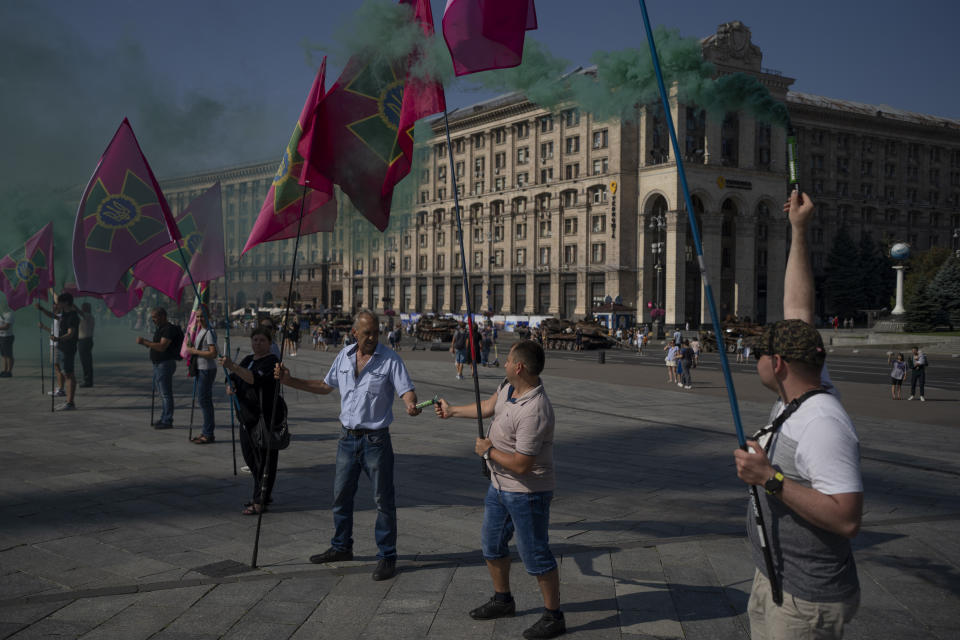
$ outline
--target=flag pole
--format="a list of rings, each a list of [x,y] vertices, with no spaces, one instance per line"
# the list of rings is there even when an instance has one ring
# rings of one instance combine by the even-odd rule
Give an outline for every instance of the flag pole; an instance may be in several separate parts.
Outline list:
[[[190,416],[188,437],[188,441],[192,441],[192,432],[194,421],[194,417],[197,393],[198,382],[199,380],[199,375],[195,375],[194,380]],[[189,370],[189,364],[188,367]]]
[[[485,438],[476,358],[475,353],[473,323],[470,295],[469,281],[466,263],[458,189],[447,109],[444,108],[444,122],[447,145],[447,149],[455,209],[459,240],[464,293],[467,310],[467,322],[472,368],[472,374],[478,424],[478,437]],[[482,467],[484,475],[488,475],[489,471],[486,462],[482,460]]]
[[[273,432],[281,386],[278,382],[275,387],[270,420],[266,425],[268,430],[262,437],[264,448],[260,488],[261,503],[259,509],[250,567],[256,570],[263,514],[267,504],[267,497],[264,492],[265,483],[267,475],[267,466],[270,450],[267,446],[268,436]],[[302,233],[302,223],[309,180],[304,180],[296,237],[294,248],[290,280],[281,329],[281,346],[278,364],[282,364],[284,350],[282,346],[283,338],[286,333],[293,292],[293,285],[295,277],[299,246]]]
[[[41,331],[40,336],[40,361],[41,387],[41,395],[45,394],[45,385],[44,362],[43,336]],[[38,313],[38,322],[42,324],[42,315],[39,309],[37,309]]]
[[[698,261],[705,294],[717,342],[722,370],[728,394],[729,402],[739,444],[742,449],[747,449],[736,393],[723,339],[723,333],[703,254],[701,238],[690,194],[674,123],[646,6],[645,0],[639,0],[644,26],[663,107],[669,135],[674,154]],[[752,504],[755,523],[757,527],[768,576],[771,583],[772,598],[776,606],[782,604],[782,586],[776,574],[771,549],[764,522],[757,485],[751,485]]]
[[[231,321],[230,308],[231,306],[229,292],[229,275],[227,272],[227,253],[226,246],[224,246],[224,293],[225,337],[225,355],[229,356],[231,349],[231,340],[230,333]],[[236,448],[234,403],[236,400],[235,394],[231,396],[230,409],[231,437],[233,467],[233,475],[237,476]],[[227,385],[231,384],[228,373],[224,369]],[[225,233],[223,239],[225,244]]]

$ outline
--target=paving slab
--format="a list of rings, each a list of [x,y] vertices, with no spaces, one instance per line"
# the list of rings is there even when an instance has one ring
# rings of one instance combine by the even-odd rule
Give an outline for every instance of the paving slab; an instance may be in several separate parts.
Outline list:
[[[373,537],[375,514],[369,482],[362,478],[357,498],[355,561],[324,566],[310,565],[308,557],[327,548],[333,528],[330,506],[338,431],[338,397],[289,393],[293,445],[282,452],[273,508],[263,517],[256,569],[250,566],[257,520],[239,515],[252,487],[249,474],[234,475],[227,403],[217,397],[217,443],[200,448],[188,442],[190,382],[177,373],[175,429],[157,432],[149,427],[150,367],[124,328],[104,326],[118,337],[97,348],[98,386],[80,393],[76,413],[49,413],[48,399],[40,396],[37,364],[17,359],[18,376],[0,384],[0,408],[8,444],[0,459],[0,638],[47,637],[189,639],[226,638],[518,638],[543,612],[539,589],[516,558],[511,583],[518,609],[516,618],[474,622],[466,613],[489,598],[493,590],[478,546],[485,482],[473,451],[476,422],[407,417],[397,403],[393,431],[400,530],[398,576],[384,583],[370,580],[377,552]],[[561,596],[570,638],[748,638],[746,607],[753,573],[744,533],[747,496],[731,462],[735,441],[722,384],[716,372],[698,371],[693,392],[666,385],[654,354],[604,365],[572,354],[549,354],[543,379],[557,411],[556,453],[559,483],[552,506],[551,541],[561,567]],[[854,544],[862,585],[861,612],[849,627],[850,638],[956,638],[960,631],[960,443],[955,432],[957,400],[915,405],[912,412],[876,401],[876,385],[839,384],[861,438],[865,489],[864,527]],[[447,352],[401,351],[421,396],[439,394],[456,404],[473,402],[472,381],[456,381]],[[734,373],[745,423],[758,425],[766,420],[771,399],[747,367]],[[335,353],[304,351],[288,362],[296,375],[323,375]],[[481,393],[492,394],[503,370],[481,369]]]

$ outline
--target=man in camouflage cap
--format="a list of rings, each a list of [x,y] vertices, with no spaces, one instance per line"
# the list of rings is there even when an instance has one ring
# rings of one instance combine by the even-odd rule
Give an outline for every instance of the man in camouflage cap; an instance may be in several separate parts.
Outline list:
[[[792,228],[792,240],[786,268],[784,287],[784,319],[767,325],[752,345],[760,381],[779,396],[770,417],[772,423],[747,442],[748,450],[734,451],[738,477],[748,485],[757,485],[776,579],[770,579],[750,504],[747,528],[756,569],[748,608],[752,640],[808,638],[842,638],[844,625],[852,619],[859,605],[860,589],[850,541],[860,529],[863,498],[858,436],[828,377],[822,338],[814,328],[813,281],[807,244],[807,229],[814,207],[808,196],[794,192],[784,207]],[[777,602],[776,590],[782,590],[782,603]]]

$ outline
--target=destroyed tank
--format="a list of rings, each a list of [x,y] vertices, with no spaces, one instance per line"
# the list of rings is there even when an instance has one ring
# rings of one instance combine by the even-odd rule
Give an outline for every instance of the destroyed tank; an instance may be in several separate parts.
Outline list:
[[[434,343],[437,342],[450,342],[458,325],[457,319],[428,316],[424,316],[418,321],[415,328],[415,334],[418,340]]]
[[[611,348],[615,342],[610,337],[606,328],[597,322],[583,320],[575,322],[569,320],[552,318],[541,321],[540,330],[544,332],[544,346],[549,349],[574,351],[576,347],[576,329],[580,329],[582,333],[582,349]]]

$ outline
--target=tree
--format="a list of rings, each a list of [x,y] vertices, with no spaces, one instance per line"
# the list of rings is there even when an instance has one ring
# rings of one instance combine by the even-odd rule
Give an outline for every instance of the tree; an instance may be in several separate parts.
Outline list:
[[[904,300],[911,300],[918,289],[923,292],[952,252],[946,247],[933,247],[926,251],[913,254],[906,263],[907,271],[905,275],[904,292]]]
[[[889,301],[895,290],[895,274],[891,267],[890,260],[884,253],[881,244],[875,241],[870,233],[862,235],[858,253],[859,271],[865,306],[860,308],[873,309],[879,309],[889,304]]]
[[[960,325],[960,259],[954,255],[949,256],[927,288],[928,296],[934,300],[938,308],[942,310],[944,318],[937,318],[948,322],[952,330]]]
[[[934,330],[943,314],[938,302],[928,293],[927,288],[915,287],[908,298],[906,308],[906,322],[905,329],[909,332],[929,332]]]
[[[827,261],[825,288],[828,310],[842,316],[853,316],[858,309],[866,308],[866,302],[860,270],[860,253],[846,227],[841,227],[835,236]]]

